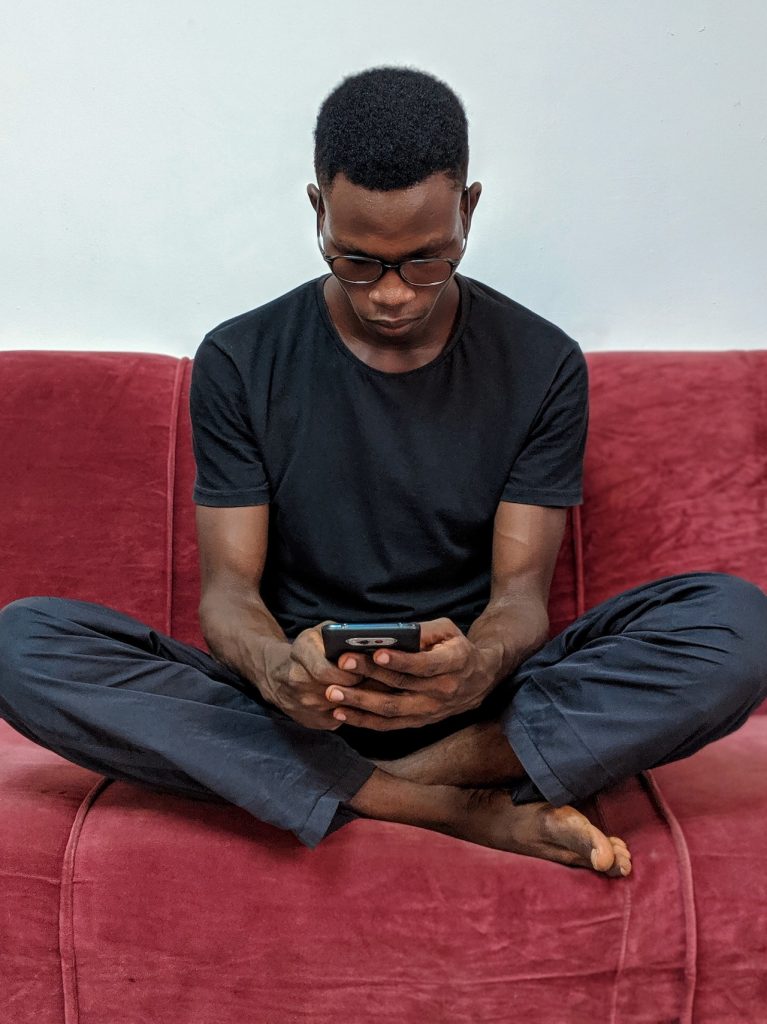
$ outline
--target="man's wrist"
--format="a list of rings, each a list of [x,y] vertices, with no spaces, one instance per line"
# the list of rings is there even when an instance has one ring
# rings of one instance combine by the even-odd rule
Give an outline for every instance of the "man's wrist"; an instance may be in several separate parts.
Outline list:
[[[504,646],[501,640],[495,641],[484,641],[479,644],[474,644],[479,656],[479,671],[485,680],[485,693],[489,693],[503,677]]]
[[[258,688],[263,698],[274,705],[279,706],[276,699],[274,669],[277,662],[284,659],[286,651],[290,651],[290,643],[286,640],[281,640],[276,637],[265,642],[260,649],[261,659],[261,670],[258,674]]]
[[[546,609],[534,601],[502,599],[496,602],[491,602],[470,628],[467,635],[477,649],[481,649],[486,668],[493,676],[489,689],[491,690],[504,679],[513,674],[521,663],[547,643],[549,624]]]

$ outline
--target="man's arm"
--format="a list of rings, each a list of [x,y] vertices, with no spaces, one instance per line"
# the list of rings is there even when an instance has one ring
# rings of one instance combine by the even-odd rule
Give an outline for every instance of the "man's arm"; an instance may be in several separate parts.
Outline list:
[[[495,517],[493,537],[491,595],[487,607],[471,626],[467,636],[478,648],[494,651],[493,685],[514,672],[518,665],[542,647],[549,638],[548,598],[557,558],[565,530],[567,509],[515,503],[500,501]]]
[[[201,575],[201,598],[198,612],[202,633],[213,655],[220,661],[251,682],[266,697],[265,649],[276,643],[289,644],[285,634],[260,597],[259,589],[267,552],[269,504],[241,507],[219,507],[196,506],[196,519]]]
[[[198,505],[197,516],[202,588],[199,616],[203,634],[214,656],[253,684],[265,700],[307,728],[327,730],[337,729],[341,723],[332,717],[333,707],[325,697],[325,690],[332,684],[347,683],[350,675],[326,660],[321,635],[322,622],[303,631],[293,641],[289,640],[261,598],[259,588],[265,563],[268,537],[268,504],[255,506],[216,508]]]

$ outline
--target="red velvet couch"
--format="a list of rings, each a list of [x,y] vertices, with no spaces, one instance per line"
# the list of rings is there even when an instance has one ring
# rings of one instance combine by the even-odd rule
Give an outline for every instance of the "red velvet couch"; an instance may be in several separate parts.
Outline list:
[[[329,1024],[525,1022],[529,1024],[764,1023],[767,1019],[767,719],[764,705],[741,729],[681,762],[643,773],[597,795],[584,809],[605,832],[624,836],[633,853],[633,874],[625,880],[492,850],[418,828],[363,819],[347,825],[311,851],[292,837],[229,805],[206,804],[99,777],[30,742],[0,721],[0,1021],[4,1024]],[[0,605],[22,596],[61,595],[106,603],[204,649],[196,615],[199,587],[192,490],[194,472],[187,401],[191,361],[157,354],[8,351],[0,354],[0,531],[3,562]],[[601,600],[646,580],[683,571],[725,570],[767,587],[767,350],[763,351],[590,353],[591,422],[585,469],[585,504],[571,511],[551,595],[552,634]]]

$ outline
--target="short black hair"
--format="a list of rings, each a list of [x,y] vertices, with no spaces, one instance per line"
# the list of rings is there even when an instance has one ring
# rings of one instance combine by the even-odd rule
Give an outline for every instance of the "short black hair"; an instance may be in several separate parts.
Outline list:
[[[330,188],[337,174],[342,172],[352,183],[373,190],[386,191],[410,187],[437,172],[443,172],[455,180],[457,186],[464,187],[468,170],[468,128],[465,110],[459,98],[445,83],[428,73],[407,67],[381,66],[346,77],[322,103],[314,130],[315,150],[314,156],[315,170],[320,187]]]

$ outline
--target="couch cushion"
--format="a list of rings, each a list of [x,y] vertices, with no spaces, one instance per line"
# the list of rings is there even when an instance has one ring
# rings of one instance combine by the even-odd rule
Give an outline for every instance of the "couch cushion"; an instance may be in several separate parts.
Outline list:
[[[698,751],[693,757],[655,769],[650,773],[678,826],[679,837],[689,863],[687,891],[697,945],[694,961],[694,1024],[762,1024],[767,1017],[767,873],[765,869],[765,839],[767,816],[767,717],[754,714],[740,729]]]
[[[56,1021],[65,997],[71,1019],[79,1024],[214,1021],[325,1022],[330,1019],[373,1022],[463,1021],[521,1019],[544,1022],[605,1020],[614,1007],[617,1022],[675,1020],[685,997],[688,953],[684,900],[676,844],[641,775],[582,805],[587,814],[611,834],[621,834],[632,847],[636,871],[627,879],[608,879],[593,872],[492,850],[418,828],[368,820],[353,821],[310,852],[289,834],[257,821],[238,808],[178,798],[119,781],[94,790],[98,777],[28,742],[0,722],[0,799],[5,820],[15,824],[4,832],[2,869],[12,888],[14,916],[0,981],[21,1008],[15,1024],[33,1020],[32,1009],[42,1001]],[[652,985],[652,1012],[645,1008],[644,993]],[[61,930],[61,971],[57,970],[59,926]]]
[[[89,794],[102,783],[98,775],[69,763],[13,731],[4,721],[0,721],[0,878],[2,893],[0,921],[0,987],[2,1006],[1,1019],[11,1024],[60,1024],[64,1020],[60,920],[62,901],[62,880],[73,831],[80,808],[87,806]]]

